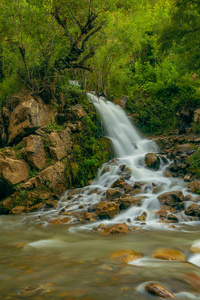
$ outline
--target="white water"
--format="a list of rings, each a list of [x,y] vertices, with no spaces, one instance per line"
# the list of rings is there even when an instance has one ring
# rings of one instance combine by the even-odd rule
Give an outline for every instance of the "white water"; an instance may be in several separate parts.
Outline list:
[[[101,118],[105,134],[112,142],[116,159],[113,160],[103,165],[96,178],[91,185],[81,189],[68,190],[61,199],[58,206],[58,209],[51,212],[52,217],[58,216],[58,212],[61,214],[79,213],[86,210],[91,211],[93,205],[105,199],[106,191],[118,178],[123,177],[126,183],[132,186],[136,183],[142,184],[142,191],[131,197],[143,197],[142,204],[140,207],[134,206],[122,212],[110,220],[103,220],[104,225],[125,222],[130,226],[141,226],[145,228],[154,228],[159,229],[170,228],[167,224],[161,223],[159,218],[155,216],[155,212],[161,208],[157,196],[165,192],[172,191],[182,191],[184,195],[188,194],[186,183],[181,179],[170,177],[165,177],[164,172],[169,165],[160,160],[160,167],[157,171],[149,169],[145,166],[145,155],[148,153],[158,153],[159,150],[156,144],[152,141],[142,137],[127,116],[123,110],[119,107],[101,97],[99,98],[88,92],[89,101],[93,103]],[[180,224],[188,221],[188,217],[182,212],[176,214]],[[148,213],[145,223],[140,222],[136,218],[144,212]],[[81,226],[81,228],[93,228],[94,224]],[[96,227],[103,221],[95,222]],[[76,217],[73,217],[71,222],[76,222]],[[45,220],[45,211],[42,218]],[[49,219],[49,212],[46,213]],[[189,200],[186,205],[190,204]]]

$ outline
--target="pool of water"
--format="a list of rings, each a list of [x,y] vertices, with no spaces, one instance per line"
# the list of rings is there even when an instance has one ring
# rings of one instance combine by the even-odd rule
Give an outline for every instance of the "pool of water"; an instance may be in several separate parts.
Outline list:
[[[187,274],[195,274],[200,276],[200,262],[199,255],[190,253],[190,247],[200,239],[198,226],[183,225],[170,230],[147,230],[143,229],[133,230],[127,235],[112,235],[106,236],[96,232],[75,230],[75,226],[63,225],[48,226],[36,225],[29,222],[29,218],[22,216],[0,216],[0,299],[69,299],[134,299],[152,299],[159,298],[145,292],[144,287],[148,282],[156,282],[170,291],[179,299],[200,299],[198,286],[186,280]],[[170,248],[180,250],[186,257],[186,261],[166,261],[151,258],[152,252],[158,248]],[[121,249],[130,249],[141,252],[144,258],[127,264],[111,260],[111,253]],[[26,287],[31,287],[31,292],[26,291]]]

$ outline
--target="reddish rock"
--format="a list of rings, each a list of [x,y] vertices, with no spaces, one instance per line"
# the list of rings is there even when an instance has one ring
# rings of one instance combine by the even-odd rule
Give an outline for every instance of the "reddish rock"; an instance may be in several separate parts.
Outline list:
[[[160,165],[160,160],[158,156],[156,154],[152,153],[149,153],[145,155],[145,163],[148,168],[158,170]]]
[[[118,188],[123,188],[125,186],[125,182],[124,178],[119,178],[109,187],[111,188],[120,187]]]
[[[26,208],[23,206],[17,206],[15,207],[11,210],[12,214],[17,215],[21,214],[26,212]]]
[[[179,251],[175,249],[171,249],[159,248],[161,249],[157,249],[152,253],[151,257],[153,258],[167,260],[176,260],[185,261],[186,259],[184,255],[184,254]]]
[[[70,221],[72,220],[68,217],[65,217],[61,219],[56,219],[50,223],[54,225],[61,224],[65,224],[69,222]]]
[[[116,201],[119,205],[120,210],[128,209],[129,207],[134,206],[141,206],[141,202],[143,198],[144,197],[134,197],[128,196],[130,197],[122,198],[121,198]]]
[[[119,223],[121,224],[116,224],[104,230],[104,234],[125,234],[129,232],[129,230],[126,224],[127,223]]]
[[[200,217],[200,206],[197,204],[194,203],[192,204],[186,209],[185,210],[185,214],[191,216],[195,216]]]
[[[97,219],[97,214],[93,212],[84,212],[84,216],[83,214],[84,219],[89,221],[93,221]]]
[[[118,250],[112,253],[111,255],[111,259],[114,260],[118,260],[128,264],[129,263],[134,260],[136,260],[141,258],[144,256],[139,252],[137,252],[129,249],[126,249],[122,250]]]
[[[168,298],[175,298],[175,296],[170,292],[166,289],[159,285],[155,283],[150,283],[145,286],[145,290],[149,293],[165,299]]]
[[[97,207],[96,210],[96,214],[97,214],[99,218],[104,219],[108,219],[112,218],[117,214],[119,213],[119,205],[117,203],[113,202],[100,202]]]
[[[196,181],[189,183],[188,187],[188,191],[192,192],[193,193],[198,193],[196,192],[200,191],[200,181]]]
[[[106,193],[106,198],[111,201],[112,200],[117,199],[115,198],[120,198],[122,196],[123,192],[117,188],[111,189],[113,188],[109,188]]]
[[[184,197],[182,192],[180,191],[175,191],[171,192],[168,192],[164,193],[157,197],[160,203],[169,205],[170,206],[175,206],[179,205],[179,203],[184,201]]]
[[[136,220],[139,220],[141,222],[145,222],[146,221],[147,213],[145,212],[144,211],[141,215],[141,216],[136,217]]]

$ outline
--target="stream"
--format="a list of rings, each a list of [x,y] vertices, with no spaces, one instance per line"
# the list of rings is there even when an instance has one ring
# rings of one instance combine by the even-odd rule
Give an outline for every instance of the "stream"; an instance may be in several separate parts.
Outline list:
[[[178,221],[173,227],[170,223],[162,223],[154,212],[161,208],[157,196],[169,191],[182,191],[184,196],[189,195],[195,198],[197,196],[187,191],[187,184],[180,178],[166,177],[165,172],[170,162],[167,158],[161,162],[158,171],[145,168],[145,153],[159,153],[159,149],[154,142],[144,138],[137,130],[121,108],[102,98],[98,98],[91,93],[87,95],[100,115],[105,134],[112,141],[115,159],[103,165],[96,178],[90,186],[78,189],[66,191],[59,201],[57,209],[17,216],[0,216],[0,299],[9,299],[13,300],[24,299],[61,299],[66,300],[83,299],[88,300],[97,299],[134,299],[138,300],[160,298],[146,292],[144,286],[151,281],[157,283],[171,292],[178,299],[200,299],[200,282],[194,276],[200,276],[200,254],[191,252],[191,246],[200,248],[199,221],[192,220],[184,214],[183,210],[176,213]],[[142,200],[141,206],[132,206],[128,209],[120,212],[114,218],[85,223],[78,222],[77,214],[84,210],[90,210],[92,206],[105,199],[106,192],[113,183],[121,177],[127,185],[140,184],[141,189],[139,195]],[[130,230],[129,234],[121,235],[104,235],[93,230],[102,223],[107,226],[125,222]],[[166,260],[152,258],[152,253],[159,248],[167,248],[180,250],[185,256],[185,260]],[[130,249],[142,253],[143,257],[123,264],[120,260],[113,260],[112,253],[122,249]],[[51,221],[64,216],[73,216],[68,224],[51,225]],[[137,219],[145,211],[147,219],[143,223]],[[186,206],[191,205],[188,200]]]

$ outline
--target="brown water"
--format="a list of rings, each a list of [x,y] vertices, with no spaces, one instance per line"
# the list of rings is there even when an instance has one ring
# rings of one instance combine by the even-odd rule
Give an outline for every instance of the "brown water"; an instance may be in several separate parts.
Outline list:
[[[65,300],[80,299],[139,299],[152,299],[159,298],[145,293],[143,285],[149,281],[158,283],[175,294],[176,299],[200,299],[199,290],[183,280],[186,273],[192,273],[200,276],[200,268],[188,261],[192,255],[189,250],[193,243],[199,239],[199,226],[187,226],[164,231],[149,230],[133,230],[130,234],[117,236],[105,236],[95,232],[83,232],[79,231],[71,232],[70,227],[65,225],[47,226],[34,225],[29,223],[24,216],[0,216],[0,299],[49,299],[61,299]],[[117,249],[130,249],[144,253],[145,260],[137,261],[129,265],[111,260],[110,254]],[[168,261],[150,259],[152,252],[158,248],[171,248],[178,249],[186,255],[187,261]],[[43,290],[34,290],[28,294],[23,290],[27,287],[39,287]]]

